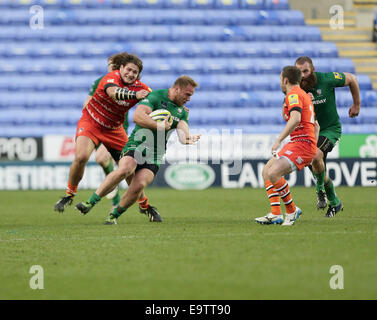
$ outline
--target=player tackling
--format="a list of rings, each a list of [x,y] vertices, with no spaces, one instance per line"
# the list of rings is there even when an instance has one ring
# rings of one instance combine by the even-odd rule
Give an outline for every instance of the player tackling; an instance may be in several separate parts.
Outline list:
[[[301,76],[301,72],[296,66],[287,66],[283,68],[280,76],[282,92],[286,95],[283,110],[283,117],[287,122],[285,127],[273,145],[271,151],[273,156],[265,166],[262,172],[269,201],[271,210],[267,215],[255,219],[256,222],[262,224],[281,224],[285,226],[290,226],[294,224],[302,212],[300,208],[296,206],[292,198],[288,183],[283,176],[290,173],[295,170],[300,170],[310,164],[316,153],[316,145],[317,141],[316,137],[318,130],[318,124],[315,119],[315,115],[312,102],[308,94],[300,88]],[[285,219],[283,219],[280,203],[280,198],[283,202],[286,209]],[[281,150],[277,152],[283,140],[290,135],[290,142],[286,143]]]
[[[135,105],[142,99],[146,97],[151,91],[148,86],[138,80],[140,73],[143,68],[142,61],[135,55],[128,54],[124,53],[112,58],[112,62],[117,65],[116,70],[109,73],[100,80],[99,84],[92,97],[85,106],[83,110],[82,115],[77,125],[75,158],[70,169],[66,195],[57,202],[54,207],[56,211],[63,212],[66,207],[71,204],[77,192],[78,185],[83,176],[86,164],[95,147],[102,143],[109,152],[116,162],[118,162],[123,148],[128,141],[128,137],[123,125],[125,116],[129,109]],[[161,221],[161,217],[154,207],[149,205],[145,208],[151,221]]]

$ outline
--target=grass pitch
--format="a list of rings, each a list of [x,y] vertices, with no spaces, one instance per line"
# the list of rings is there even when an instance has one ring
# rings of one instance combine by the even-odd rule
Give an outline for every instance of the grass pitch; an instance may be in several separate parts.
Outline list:
[[[118,225],[102,225],[110,209],[111,202],[105,198],[87,216],[82,216],[71,206],[62,214],[53,211],[54,203],[62,196],[62,191],[0,191],[0,299],[195,299],[377,299],[377,198],[376,188],[337,188],[337,192],[346,208],[333,219],[323,218],[324,212],[316,210],[314,188],[293,187],[291,191],[295,202],[302,208],[303,214],[293,227],[257,225],[252,219],[267,213],[268,203],[264,189],[247,188],[232,190],[214,188],[201,191],[180,191],[169,189],[148,188],[147,193],[151,203],[157,207],[163,218],[163,223],[151,223],[132,206],[120,219]],[[33,274],[28,272],[33,265],[42,265],[44,273],[44,290],[32,290],[28,284]],[[340,265],[344,272],[344,289],[330,289],[330,280],[335,274],[329,273],[332,265]],[[92,191],[80,191],[73,204],[87,199]]]

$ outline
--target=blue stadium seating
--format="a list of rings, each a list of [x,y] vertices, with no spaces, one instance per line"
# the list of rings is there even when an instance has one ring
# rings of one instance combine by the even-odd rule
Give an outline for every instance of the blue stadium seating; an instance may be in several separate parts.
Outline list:
[[[292,59],[284,58],[220,58],[216,59],[206,58],[183,58],[169,59],[147,58],[143,59],[144,69],[144,74],[180,74],[188,72],[192,74],[225,73],[244,74],[248,73],[271,74],[280,74],[281,70],[284,66],[292,64]],[[48,74],[95,74],[100,75],[106,73],[105,60],[97,58],[81,60],[71,59],[11,59],[6,61],[0,60],[0,74],[12,74],[15,72],[30,75],[39,73]],[[354,72],[354,66],[352,60],[348,59],[337,59],[331,58],[325,59],[312,59],[318,71],[339,72]]]
[[[206,126],[229,129],[242,128],[244,133],[279,133],[284,125],[281,115],[281,107],[284,97],[281,92],[279,75],[283,66],[293,64],[297,56],[306,55],[312,57],[317,70],[324,72],[356,72],[352,60],[339,58],[336,44],[323,41],[318,28],[305,25],[303,13],[290,9],[287,0],[41,0],[2,0],[0,4],[1,15],[0,20],[0,136],[39,136],[49,133],[74,134],[77,120],[80,116],[83,103],[94,80],[106,73],[106,60],[112,54],[122,51],[136,53],[143,59],[144,67],[142,80],[155,90],[170,86],[179,74],[189,74],[200,84],[188,105],[193,111],[190,115],[190,124],[195,127]],[[336,89],[338,108],[344,132],[376,132],[377,114],[377,94],[368,75],[358,75],[362,106],[360,116],[354,119],[348,118],[348,109],[352,104],[352,97],[348,87]],[[29,27],[30,14],[29,9],[32,4],[43,5],[45,29],[35,30]],[[14,98],[20,90],[23,94]]]
[[[201,9],[205,10],[215,8],[238,9],[242,8],[254,10],[259,10],[263,9],[268,10],[289,10],[289,5],[288,0],[204,0],[200,1],[196,0],[104,0],[100,1],[92,0],[2,0],[0,3],[0,7],[5,8],[20,8],[29,7],[33,5],[40,5],[49,8],[60,8],[64,9],[81,8],[136,8],[182,8],[180,9],[188,8],[200,10]]]
[[[258,58],[263,57],[290,57],[295,58],[301,55],[306,55],[316,58],[334,58],[338,56],[338,52],[335,44],[330,42],[312,42],[309,47],[306,42],[255,42],[251,43],[246,41],[238,42],[236,46],[232,42],[214,41],[209,45],[205,42],[171,42],[167,41],[161,42],[144,42],[136,41],[131,43],[117,44],[110,45],[106,42],[97,44],[90,42],[43,42],[37,46],[32,42],[19,43],[17,42],[9,42],[0,45],[0,57],[11,59],[19,57],[26,58],[30,57],[35,58],[101,58],[106,59],[112,54],[120,51],[137,52],[141,58],[176,57],[213,57],[217,58],[226,57]]]
[[[195,25],[188,27],[185,25],[137,25],[127,26],[127,32],[119,32],[119,27],[110,25],[102,26],[85,26],[79,28],[76,26],[50,26],[47,28],[37,30],[29,28],[29,26],[12,26],[0,29],[0,41],[75,41],[111,41],[115,42],[120,41],[124,42],[135,41],[321,41],[321,35],[318,27],[296,26],[227,26],[221,25],[201,26]]]

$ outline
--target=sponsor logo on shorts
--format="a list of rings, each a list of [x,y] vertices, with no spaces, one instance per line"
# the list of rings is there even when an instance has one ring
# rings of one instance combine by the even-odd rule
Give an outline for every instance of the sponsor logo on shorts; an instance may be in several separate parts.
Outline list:
[[[300,157],[299,156],[296,160],[296,161],[298,164],[302,164],[303,163],[303,159]]]
[[[79,133],[83,132],[84,128],[79,128],[78,133]]]
[[[342,80],[340,79],[342,79],[342,75],[337,72],[333,72],[335,80],[336,79]]]

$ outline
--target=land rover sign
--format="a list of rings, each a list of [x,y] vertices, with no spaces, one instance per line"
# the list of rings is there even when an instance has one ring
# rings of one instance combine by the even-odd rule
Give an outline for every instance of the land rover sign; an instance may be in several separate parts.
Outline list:
[[[164,176],[166,181],[172,188],[179,189],[203,189],[207,188],[211,186],[215,180],[215,173],[213,169],[209,166],[204,164],[178,164],[176,165],[172,165],[167,168]]]

